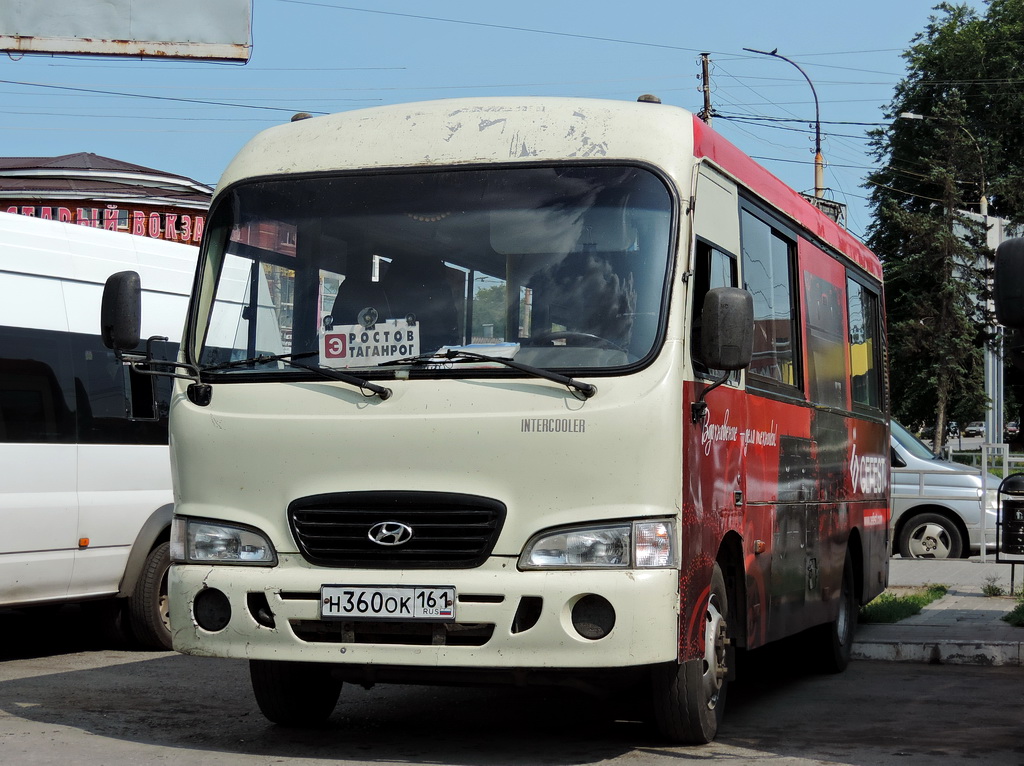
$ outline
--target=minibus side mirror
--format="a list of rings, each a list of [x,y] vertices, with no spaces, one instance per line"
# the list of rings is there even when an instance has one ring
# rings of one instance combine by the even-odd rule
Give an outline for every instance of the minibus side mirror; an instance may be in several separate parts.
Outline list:
[[[748,290],[730,287],[720,287],[709,290],[706,295],[702,311],[701,350],[701,359],[709,368],[727,371],[732,371],[746,368],[750,364],[752,357],[753,331],[753,298]]]
[[[753,333],[753,297],[749,291],[731,287],[711,288],[705,296],[701,317],[701,359],[709,368],[723,371],[721,377],[702,390],[697,401],[691,403],[691,419],[694,424],[701,422],[707,415],[708,409],[706,398],[709,393],[727,381],[731,372],[749,367],[752,357]]]
[[[102,297],[100,322],[102,339],[105,346],[116,351],[129,351],[138,347],[141,336],[141,280],[139,274],[133,271],[123,271],[111,275],[106,281]]]
[[[994,297],[996,317],[999,322],[1009,328],[1024,328],[1024,238],[1013,238],[1002,242],[996,249],[994,276]]]
[[[188,363],[158,359],[154,357],[153,343],[168,340],[166,336],[152,336],[148,338],[144,352],[132,353],[139,345],[141,337],[141,315],[142,297],[141,280],[139,274],[133,271],[123,271],[111,275],[106,281],[102,295],[100,325],[102,339],[105,346],[113,350],[118,359],[131,365],[132,370],[141,374],[179,378],[193,381],[186,391],[190,401],[201,406],[208,406],[211,400],[211,387],[201,382],[198,368]],[[178,373],[183,368],[185,373]]]

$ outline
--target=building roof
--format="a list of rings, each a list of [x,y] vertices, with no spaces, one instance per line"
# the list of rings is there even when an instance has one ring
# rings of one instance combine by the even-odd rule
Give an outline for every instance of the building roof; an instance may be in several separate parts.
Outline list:
[[[212,194],[212,188],[186,177],[90,153],[84,152],[53,157],[0,157],[0,200],[23,199],[93,199],[107,201],[130,199],[150,201],[157,204],[182,205],[189,207],[207,207]]]
[[[44,169],[81,170],[113,170],[163,176],[180,179],[192,183],[197,183],[183,176],[168,173],[163,171],[129,163],[87,152],[81,152],[53,157],[0,157],[0,172],[7,170],[39,170]]]

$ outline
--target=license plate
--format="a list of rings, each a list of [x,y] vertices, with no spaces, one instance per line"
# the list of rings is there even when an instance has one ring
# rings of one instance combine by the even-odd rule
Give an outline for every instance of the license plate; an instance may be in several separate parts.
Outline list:
[[[423,620],[450,622],[455,621],[455,588],[448,586],[364,586],[326,585],[321,588],[320,612],[323,619],[364,620],[368,619]]]

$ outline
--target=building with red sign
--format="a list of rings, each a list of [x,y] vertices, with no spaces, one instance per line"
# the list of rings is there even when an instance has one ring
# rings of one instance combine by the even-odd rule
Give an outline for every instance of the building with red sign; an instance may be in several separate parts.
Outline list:
[[[77,153],[55,157],[0,158],[0,211],[61,221],[194,245],[199,245],[213,188],[185,177],[89,153]]]

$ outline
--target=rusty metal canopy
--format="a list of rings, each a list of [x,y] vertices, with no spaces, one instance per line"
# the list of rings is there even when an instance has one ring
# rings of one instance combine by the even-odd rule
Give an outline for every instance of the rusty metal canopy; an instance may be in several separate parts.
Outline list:
[[[72,54],[214,60],[248,61],[251,53],[251,0],[123,0],[4,0],[0,5],[0,50],[12,53]]]

